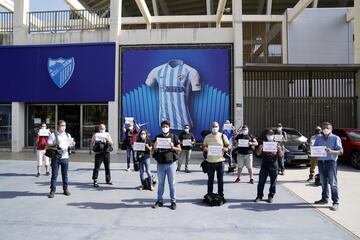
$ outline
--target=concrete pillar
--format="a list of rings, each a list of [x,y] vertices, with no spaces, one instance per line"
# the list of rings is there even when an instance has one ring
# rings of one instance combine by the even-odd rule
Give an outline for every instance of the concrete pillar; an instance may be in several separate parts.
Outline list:
[[[233,84],[234,90],[234,97],[233,101],[234,111],[234,126],[238,127],[242,126],[244,122],[243,115],[243,35],[242,30],[243,32],[242,19],[242,0],[232,0],[232,4],[234,37],[234,86]]]
[[[113,102],[108,102],[108,130],[111,135],[114,142],[115,143],[113,147],[114,149],[113,153],[116,153],[118,150],[118,145],[120,133],[119,124],[119,120],[121,112],[119,101],[119,90],[121,86],[120,81],[120,65],[119,46],[119,42],[121,30],[122,3],[122,0],[111,0],[110,9],[111,14],[110,23],[110,41],[115,42],[116,47],[115,56],[115,74],[114,78],[115,84],[115,98]]]
[[[14,45],[23,45],[27,43],[28,26],[27,25],[27,14],[29,10],[29,0],[14,0],[14,4],[13,29],[13,41]]]
[[[283,21],[282,22],[282,62],[283,64],[287,64],[288,62],[288,32],[287,11],[285,11],[284,16],[285,16]]]
[[[354,15],[354,55],[354,63],[356,64],[360,64],[360,1],[356,0],[358,1],[354,1],[354,9],[353,7]]]
[[[12,105],[12,144],[11,149],[12,147],[12,152],[19,152],[23,150],[25,141],[25,103],[15,102],[13,102]]]

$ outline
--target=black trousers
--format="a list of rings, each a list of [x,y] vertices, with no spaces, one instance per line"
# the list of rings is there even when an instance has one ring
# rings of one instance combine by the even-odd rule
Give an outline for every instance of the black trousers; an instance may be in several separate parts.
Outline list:
[[[273,162],[275,163],[266,163],[261,165],[261,168],[259,174],[259,180],[257,188],[257,198],[263,198],[264,194],[263,193],[266,181],[268,176],[270,177],[270,184],[268,197],[269,197],[273,198],[276,192],[276,183],[278,172],[278,167],[277,162]]]
[[[93,173],[92,179],[95,180],[97,180],[99,172],[102,162],[104,163],[105,171],[105,178],[107,183],[111,182],[110,167],[110,153],[98,153],[100,154],[95,154],[95,161]]]

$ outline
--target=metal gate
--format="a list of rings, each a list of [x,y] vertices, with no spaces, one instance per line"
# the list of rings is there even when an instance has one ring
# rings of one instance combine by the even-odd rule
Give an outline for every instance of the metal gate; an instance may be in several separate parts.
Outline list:
[[[357,99],[355,93],[355,71],[331,69],[319,70],[315,69],[307,70],[278,70],[274,69],[270,70],[247,70],[245,67],[244,74],[244,123],[248,124],[255,135],[259,135],[264,128],[276,125],[280,121],[284,126],[296,128],[306,136],[310,136],[313,132],[314,127],[325,121],[333,123],[334,127],[356,127],[357,121],[356,107]]]

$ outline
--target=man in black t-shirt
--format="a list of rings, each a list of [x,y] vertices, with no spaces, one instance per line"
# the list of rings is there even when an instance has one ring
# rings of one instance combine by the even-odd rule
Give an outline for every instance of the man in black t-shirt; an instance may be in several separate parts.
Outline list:
[[[157,162],[157,172],[159,184],[158,187],[157,200],[153,207],[153,208],[162,207],[163,205],[163,197],[165,181],[167,175],[170,190],[171,206],[169,207],[173,210],[177,209],[176,208],[176,185],[175,181],[176,167],[176,162],[178,159],[178,155],[181,150],[180,144],[177,136],[169,132],[170,128],[170,123],[166,120],[161,123],[162,130],[162,134],[160,134],[156,137],[154,145],[154,157]]]
[[[180,134],[179,138],[181,145],[181,151],[180,158],[178,162],[177,172],[178,171],[180,171],[183,160],[185,159],[185,172],[188,173],[189,173],[188,167],[189,161],[193,146],[195,143],[195,139],[192,133],[190,133],[190,127],[189,125],[185,125],[184,127],[184,131]]]
[[[235,181],[236,183],[240,182],[240,178],[242,170],[244,166],[245,165],[248,170],[249,175],[250,179],[249,183],[254,184],[253,175],[253,153],[254,149],[258,144],[258,143],[254,136],[249,133],[249,128],[245,125],[241,128],[241,133],[235,137],[234,142],[234,146],[238,146],[233,150],[236,152],[237,156],[237,162],[238,166],[237,177]]]

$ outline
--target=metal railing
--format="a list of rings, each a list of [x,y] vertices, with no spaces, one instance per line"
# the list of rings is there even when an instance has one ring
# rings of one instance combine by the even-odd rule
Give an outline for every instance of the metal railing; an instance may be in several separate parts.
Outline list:
[[[96,10],[92,11],[84,10],[76,10],[54,11],[28,12],[28,19],[29,33],[36,32],[61,32],[81,30],[109,29],[110,21],[110,13],[109,9],[105,9],[101,10]]]
[[[1,12],[0,15],[0,33],[5,32],[13,32],[13,13],[11,12]]]

